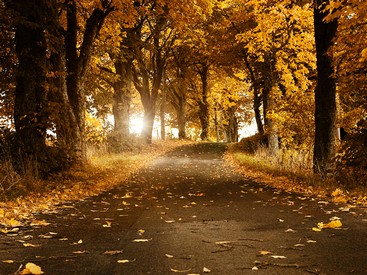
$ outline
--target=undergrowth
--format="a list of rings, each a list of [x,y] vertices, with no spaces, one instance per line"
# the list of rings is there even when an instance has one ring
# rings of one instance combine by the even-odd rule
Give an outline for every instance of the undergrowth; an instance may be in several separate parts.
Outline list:
[[[57,205],[69,201],[84,199],[101,193],[123,183],[135,172],[157,157],[187,142],[175,141],[159,142],[139,149],[139,153],[133,152],[106,154],[97,153],[94,155],[90,155],[90,162],[82,168],[75,168],[65,172],[54,174],[52,178],[47,180],[40,180],[29,178],[22,178],[15,174],[11,167],[10,163],[2,161],[0,166],[6,173],[1,175],[2,179],[0,179],[1,184],[0,219],[0,225],[7,226],[13,219],[26,221],[32,219],[34,213],[53,211]],[[31,189],[28,185],[32,185]]]
[[[266,143],[260,141],[258,136],[253,136],[248,139],[230,146],[226,156],[227,160],[242,174],[245,176],[283,190],[312,195],[317,195],[321,197],[329,197],[336,202],[348,203],[367,204],[367,191],[365,187],[360,185],[347,188],[337,178],[338,173],[335,173],[326,178],[322,178],[312,172],[312,151],[301,151],[286,149],[281,149],[276,156],[271,156],[266,147]]]

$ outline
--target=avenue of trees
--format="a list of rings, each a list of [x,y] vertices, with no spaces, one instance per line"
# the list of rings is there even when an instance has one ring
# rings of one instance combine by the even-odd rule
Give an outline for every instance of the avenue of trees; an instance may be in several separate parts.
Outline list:
[[[154,125],[160,117],[160,138],[166,138],[166,124],[178,129],[178,139],[188,138],[234,142],[238,141],[238,129],[245,123],[256,120],[257,131],[273,156],[282,148],[313,151],[313,172],[326,176],[335,167],[342,178],[347,175],[366,183],[367,155],[366,151],[367,131],[366,97],[367,81],[366,2],[356,0],[337,1],[329,0],[207,0],[186,1],[172,0],[36,0],[0,0],[0,96],[1,150],[11,157],[14,169],[19,173],[34,169],[44,178],[53,172],[67,169],[74,165],[83,165],[87,160],[87,143],[108,140],[117,151],[136,138],[130,134],[131,116],[143,113],[143,124],[140,139],[147,144],[152,142]],[[113,116],[113,129],[105,130],[110,116]]]

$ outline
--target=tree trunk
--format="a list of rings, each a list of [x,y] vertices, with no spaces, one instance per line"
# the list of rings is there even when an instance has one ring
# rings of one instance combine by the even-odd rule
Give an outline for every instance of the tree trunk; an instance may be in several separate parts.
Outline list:
[[[259,134],[263,135],[265,134],[264,130],[264,126],[262,121],[260,109],[262,98],[258,90],[254,88],[254,102],[253,106],[254,110],[255,118],[256,123],[258,132]]]
[[[105,19],[114,8],[115,7],[111,6],[112,2],[102,1],[101,5],[103,9],[95,8],[89,18],[87,19],[83,38],[81,46],[77,38],[78,27],[76,1],[70,0],[67,3],[67,27],[65,41],[67,76],[67,91],[70,103],[77,123],[75,126],[74,131],[78,131],[81,139],[74,151],[73,156],[77,163],[84,164],[87,158],[86,153],[85,126],[86,99],[85,95],[84,86],[85,76],[88,68],[92,53],[93,44],[96,39]],[[67,139],[72,139],[76,136],[74,135]]]
[[[141,135],[141,136],[147,144],[151,144],[152,142],[152,137],[154,122],[156,111],[156,103],[152,101],[149,101],[144,104],[143,102],[144,109],[143,124]]]
[[[163,142],[166,138],[166,132],[165,127],[166,129],[165,120],[165,115],[166,109],[165,111],[166,103],[166,91],[165,87],[163,87],[162,92],[161,102],[160,109],[160,122],[161,130],[160,132],[161,136],[161,140],[163,140]]]
[[[256,123],[259,134],[263,135],[265,134],[263,122],[262,121],[260,109],[261,105],[262,98],[259,85],[257,79],[256,79],[254,71],[249,62],[247,53],[244,53],[244,58],[246,67],[249,71],[250,77],[252,84],[253,89],[254,101],[253,105]]]
[[[30,168],[33,175],[34,169],[41,169],[40,162],[45,161],[44,156],[46,149],[45,139],[46,135],[47,114],[44,109],[47,107],[46,76],[47,66],[45,32],[39,25],[40,21],[39,14],[32,13],[31,5],[25,5],[30,9],[24,10],[24,15],[28,17],[28,23],[33,23],[36,27],[25,24],[17,25],[15,37],[16,43],[16,50],[19,62],[18,68],[17,83],[15,92],[14,119],[16,133],[14,146],[15,160],[15,167],[18,172],[27,173]]]
[[[208,140],[209,138],[209,113],[208,92],[208,80],[209,66],[206,64],[202,64],[202,66],[199,70],[200,78],[201,76],[202,86],[202,91],[201,98],[199,102],[199,117],[201,125],[202,131],[200,135],[201,140]]]
[[[263,112],[265,128],[265,132],[267,136],[269,153],[272,156],[276,156],[279,150],[279,143],[277,130],[272,118],[270,117],[269,117],[268,113],[271,112],[274,107],[275,103],[274,96],[269,88],[265,87],[263,90],[263,108],[264,114]]]
[[[317,0],[314,4],[314,16],[315,38],[316,45],[317,67],[318,76],[317,77],[317,84],[315,90],[315,134],[313,168],[314,172],[325,176],[335,154],[336,115],[336,85],[335,80],[332,76],[334,72],[332,62],[332,58],[328,52],[329,48],[333,45],[333,40],[336,34],[338,24],[337,20],[329,22],[325,22],[324,19],[328,12],[323,12],[323,8],[330,2],[328,1]]]
[[[131,88],[132,83],[131,66],[130,62],[116,61],[115,64],[116,73],[120,76],[118,80],[113,86],[114,90],[113,101],[114,129],[117,136],[121,139],[128,138],[130,134],[130,130],[129,129],[130,125],[129,121],[130,115],[131,92],[132,86]]]

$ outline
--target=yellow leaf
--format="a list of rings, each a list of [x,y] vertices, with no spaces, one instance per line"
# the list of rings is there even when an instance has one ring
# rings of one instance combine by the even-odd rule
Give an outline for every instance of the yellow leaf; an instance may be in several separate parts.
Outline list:
[[[116,251],[106,251],[102,254],[105,255],[113,255],[122,254],[123,252],[123,250],[120,250]]]
[[[17,227],[22,226],[22,223],[18,221],[13,218],[10,218],[12,219],[8,222],[9,226],[13,227]]]
[[[102,226],[106,228],[107,227],[111,227],[111,222],[107,221],[105,222],[107,223]]]
[[[84,254],[89,252],[84,250],[82,251],[77,251],[71,252],[74,254]]]
[[[191,269],[192,268],[185,270],[179,270],[172,268],[171,267],[171,271],[177,273],[185,273],[190,271]]]
[[[323,228],[338,228],[342,227],[342,224],[340,220],[334,220],[330,222],[329,223],[324,225]]]
[[[36,275],[43,274],[45,273],[40,269],[42,268],[32,263],[27,263],[24,270],[23,270],[21,274],[32,274]]]
[[[152,239],[136,239],[132,241],[135,242],[140,243],[144,242],[148,242]]]
[[[320,228],[314,227],[311,229],[316,232],[320,232],[322,230]]]
[[[128,198],[132,198],[132,192],[129,192],[125,194],[126,195],[121,198],[125,199]]]
[[[132,260],[122,259],[124,260],[119,260],[116,262],[121,263],[125,263],[134,262],[135,260],[136,259]]]
[[[23,246],[26,247],[38,247],[41,245],[36,245],[29,243],[23,243]]]
[[[259,251],[260,255],[267,255],[272,254],[270,251]]]
[[[49,223],[44,220],[35,220],[33,221],[32,221],[30,225],[33,226],[47,226],[51,224]]]

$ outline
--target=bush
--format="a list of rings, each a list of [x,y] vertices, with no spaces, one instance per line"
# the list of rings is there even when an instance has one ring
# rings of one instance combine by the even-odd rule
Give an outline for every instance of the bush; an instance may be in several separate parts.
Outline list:
[[[267,141],[267,137],[258,133],[255,135],[241,139],[241,141],[235,145],[235,148],[238,150],[251,154],[255,154],[260,148],[265,146],[266,147],[268,142]]]

